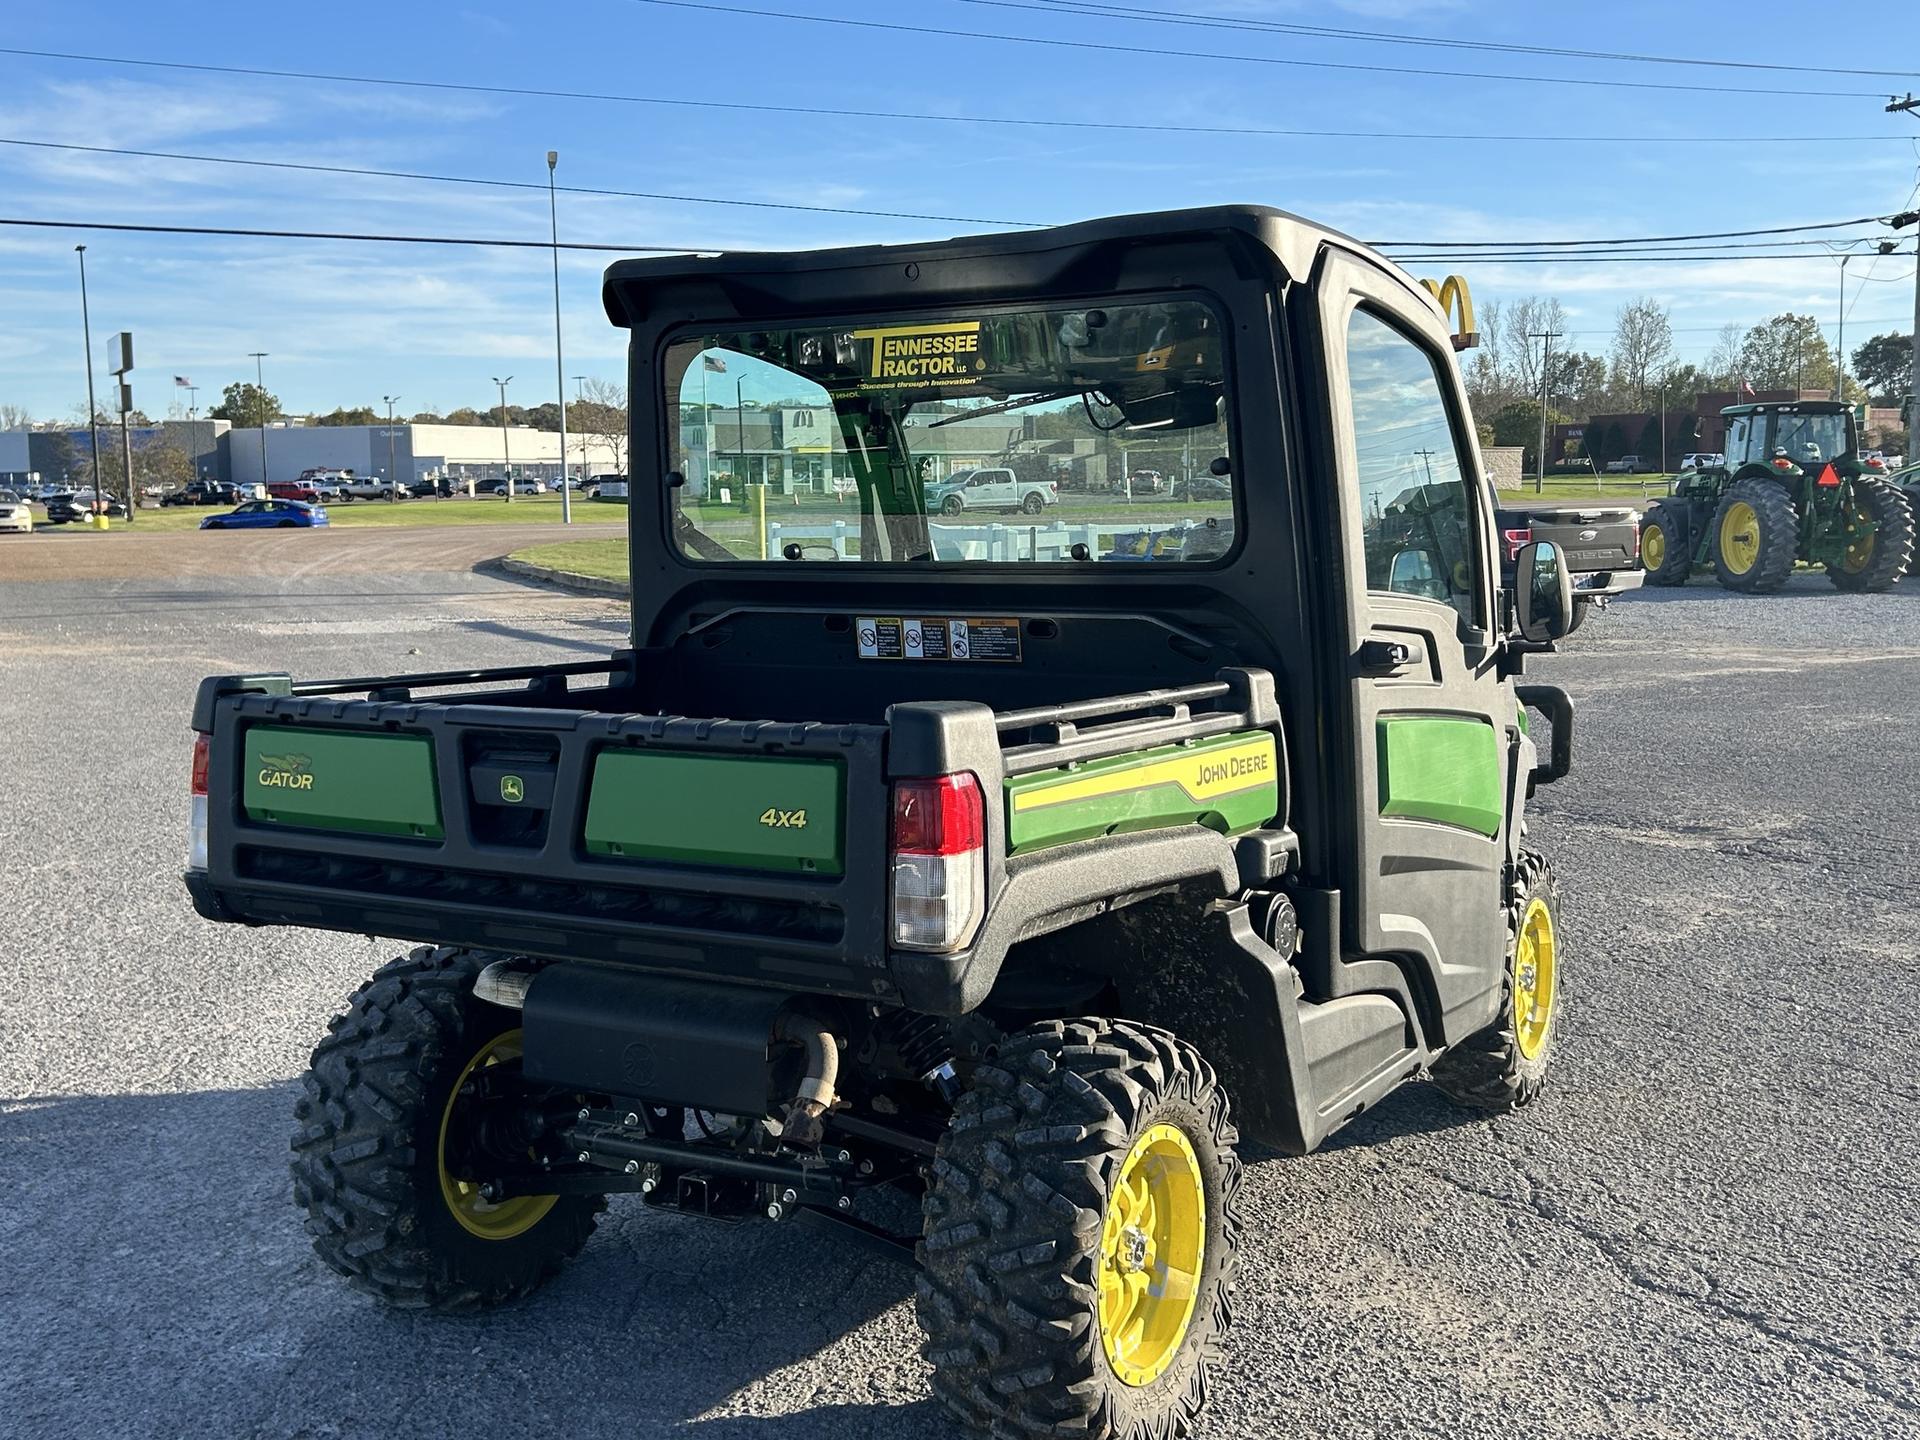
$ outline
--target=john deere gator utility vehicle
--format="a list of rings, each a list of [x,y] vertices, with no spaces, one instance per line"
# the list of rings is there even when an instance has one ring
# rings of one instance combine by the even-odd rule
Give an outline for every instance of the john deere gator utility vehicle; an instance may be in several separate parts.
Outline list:
[[[1670,497],[1650,507],[1641,525],[1641,554],[1648,585],[1684,585],[1697,567],[1711,566],[1723,587],[1755,594],[1779,590],[1800,561],[1823,566],[1833,584],[1844,591],[1881,592],[1893,587],[1904,574],[1915,549],[1915,520],[1911,503],[1877,460],[1859,458],[1852,408],[1837,402],[1800,401],[1727,407],[1725,465],[1683,473]]]
[[[198,695],[191,895],[204,917],[425,941],[363,984],[315,1048],[293,1139],[294,1193],[324,1261],[390,1303],[460,1310],[524,1296],[583,1247],[609,1194],[686,1215],[817,1227],[919,1263],[918,1310],[936,1389],[975,1432],[1160,1437],[1188,1433],[1219,1360],[1242,1245],[1240,1136],[1300,1154],[1403,1084],[1428,1077],[1469,1107],[1504,1112],[1537,1094],[1559,1029],[1562,953],[1552,872],[1522,841],[1527,796],[1569,769],[1572,712],[1562,692],[1514,680],[1571,622],[1569,583],[1552,544],[1522,550],[1518,595],[1501,592],[1490,496],[1441,310],[1414,281],[1352,240],[1271,210],[1223,207],[904,247],[620,262],[605,277],[607,313],[631,333],[633,646],[590,663],[317,681],[272,674],[208,679]],[[1035,516],[944,515],[926,499],[945,474],[1037,443],[1061,463],[1126,474],[1125,446],[1173,435],[1221,485],[1190,488],[1173,520],[1084,493]],[[748,457],[699,397],[722,369],[788,438],[783,455]],[[890,1185],[920,1196],[924,1228],[897,1235],[869,1192]],[[1553,722],[1539,758],[1523,705]]]

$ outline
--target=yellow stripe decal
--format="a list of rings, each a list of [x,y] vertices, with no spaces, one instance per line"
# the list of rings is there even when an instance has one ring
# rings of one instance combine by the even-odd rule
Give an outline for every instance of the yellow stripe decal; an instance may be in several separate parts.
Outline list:
[[[1022,812],[1065,803],[1120,794],[1162,784],[1176,784],[1192,801],[1201,802],[1271,784],[1276,779],[1276,746],[1270,733],[1238,744],[1083,778],[1067,778],[1058,783],[1021,790],[1012,796],[1013,810]]]

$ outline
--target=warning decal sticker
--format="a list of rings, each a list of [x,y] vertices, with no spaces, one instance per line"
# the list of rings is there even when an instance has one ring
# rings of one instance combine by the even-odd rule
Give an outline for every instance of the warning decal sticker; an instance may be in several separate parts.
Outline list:
[[[901,659],[942,661],[1018,663],[1022,658],[1020,620],[1006,617],[856,617],[854,627],[859,659]]]

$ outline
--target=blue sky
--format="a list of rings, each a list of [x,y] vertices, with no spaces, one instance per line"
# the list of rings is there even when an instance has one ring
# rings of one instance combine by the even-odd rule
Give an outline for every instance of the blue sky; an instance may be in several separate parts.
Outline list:
[[[1662,136],[1828,134],[1887,138],[1800,145],[1485,143],[1055,131],[790,116],[215,75],[0,55],[0,137],[545,182],[544,151],[559,149],[563,184],[1040,222],[1222,201],[1273,203],[1373,239],[1545,239],[1734,229],[1884,213],[1910,203],[1920,162],[1920,120],[1884,112],[1875,92],[1920,90],[1920,78],[1802,77],[1573,60],[1214,30],[952,0],[740,0],[753,8],[1141,47],[1143,55],[860,30],[615,0],[289,5],[11,0],[4,45],[90,54],[739,102],[1170,124]],[[513,373],[512,399],[532,404],[555,396],[549,254],[0,228],[0,399],[50,419],[84,402],[74,243],[85,241],[99,372],[111,331],[137,333],[136,403],[153,414],[176,402],[171,375],[191,376],[204,408],[264,350],[268,385],[296,412],[400,396],[403,412],[489,402],[492,376]],[[0,216],[544,238],[545,194],[0,146]],[[1782,1],[1679,5],[1632,0],[1547,7],[1510,0],[1174,0],[1154,13],[1230,15],[1455,38],[1834,66],[1920,67],[1920,9],[1907,0],[1850,4],[1840,25]],[[1840,271],[1818,255],[1792,263],[1462,265],[1480,301],[1535,292],[1562,300],[1576,347],[1603,351],[1620,304],[1650,294],[1672,306],[1682,358],[1701,359],[1722,323],[1750,324],[1789,307],[1834,322]],[[562,238],[635,245],[801,247],[960,234],[968,224],[562,194]],[[1336,62],[1751,86],[1774,96],[1544,86],[1459,77],[1367,74],[1182,57],[1180,49]],[[622,342],[597,305],[602,256],[576,252],[561,260],[568,373],[619,379]],[[1852,263],[1847,345],[1910,322],[1912,260]]]

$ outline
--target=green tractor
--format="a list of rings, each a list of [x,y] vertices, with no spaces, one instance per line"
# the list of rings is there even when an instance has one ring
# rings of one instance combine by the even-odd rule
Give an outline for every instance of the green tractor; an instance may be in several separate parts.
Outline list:
[[[1642,525],[1641,554],[1649,586],[1684,585],[1697,567],[1710,565],[1724,587],[1753,594],[1780,590],[1799,561],[1822,565],[1835,586],[1845,591],[1881,593],[1899,582],[1915,550],[1915,521],[1912,503],[1875,459],[1861,460],[1851,407],[1832,401],[1743,404],[1722,410],[1727,423],[1725,464],[1682,474],[1669,497],[1650,507]]]

